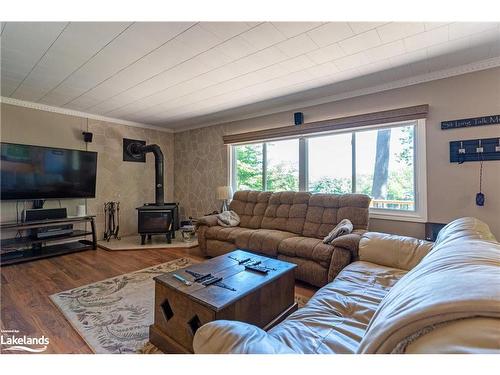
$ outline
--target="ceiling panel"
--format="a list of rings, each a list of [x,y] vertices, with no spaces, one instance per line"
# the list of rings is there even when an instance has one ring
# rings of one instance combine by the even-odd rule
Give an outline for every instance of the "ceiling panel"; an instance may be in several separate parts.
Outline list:
[[[53,105],[63,105],[70,102],[80,95],[84,93],[128,66],[139,61],[146,56],[167,42],[193,25],[193,23],[179,23],[175,22],[163,23],[153,22],[155,23],[136,23],[132,25],[90,61],[69,77],[62,83],[41,99],[41,102]],[[76,94],[73,89],[71,96],[66,90],[73,87],[79,87]]]
[[[414,22],[399,22],[397,23],[391,23],[378,27],[377,26],[377,31],[383,43],[391,42],[400,39],[413,35],[421,33],[425,31],[424,23]]]
[[[328,45],[348,38],[349,37],[355,35],[348,23],[344,22],[335,22],[333,23],[328,23],[312,30],[307,33],[318,46],[323,47]]]
[[[319,27],[324,23],[318,22],[273,22],[273,25],[284,35],[288,38],[291,38],[298,35],[310,30]]]
[[[2,33],[1,54],[1,60],[2,70],[11,72],[10,77],[11,80],[17,80],[17,84],[15,88],[8,91],[2,87],[2,96],[11,96],[17,87],[30,72],[47,51],[67,25],[67,23],[60,22],[54,23],[34,22],[36,23],[20,22],[10,22],[6,23]]]
[[[124,31],[129,24],[123,23],[106,23],[102,25],[94,22],[78,22],[76,23],[70,23],[68,26],[26,78],[17,90],[14,97],[19,99],[31,101],[37,101],[49,91],[60,83],[91,58],[123,31]],[[79,48],[72,48],[75,44]]]
[[[258,110],[271,110],[277,106],[343,93],[437,71],[488,60],[488,64],[500,64],[500,23],[344,22],[189,22],[85,23],[2,23],[0,27],[2,40],[1,73],[3,96],[178,129],[188,125],[205,124],[209,121],[232,119],[240,114]]]

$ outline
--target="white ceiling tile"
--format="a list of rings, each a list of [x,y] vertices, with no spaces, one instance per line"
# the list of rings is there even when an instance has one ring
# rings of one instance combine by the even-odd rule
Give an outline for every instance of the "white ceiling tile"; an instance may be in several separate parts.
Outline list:
[[[63,34],[55,33],[52,40],[42,36],[47,34],[46,23],[28,24],[21,27],[7,23],[2,36],[1,67],[2,95],[6,95],[18,88],[15,97],[115,117],[175,126],[227,118],[227,113],[240,113],[236,107],[254,103],[261,108],[290,103],[300,97],[293,93],[318,88],[303,95],[333,95],[407,77],[486,59],[500,55],[500,24],[482,24],[404,23],[382,24],[373,22],[293,23],[204,22],[200,23],[138,22],[120,30],[117,23],[71,23]],[[45,48],[39,48],[40,40],[45,38]],[[4,36],[9,36],[11,43],[4,43]]]
[[[391,60],[397,65],[407,65],[416,62],[424,61],[427,57],[427,53],[426,49],[422,49],[420,50],[419,50],[392,57]]]
[[[320,22],[273,22],[273,25],[284,35],[288,38],[290,38],[298,35],[317,27],[321,26],[323,24]]]
[[[285,74],[286,74],[306,69],[315,66],[315,63],[310,59],[306,56],[299,56],[294,58],[293,58],[280,63],[279,66],[284,75]]]
[[[377,61],[381,60],[400,55],[405,53],[405,48],[404,44],[402,40],[397,40],[397,41],[389,43],[370,49],[365,52],[371,61]]]
[[[382,42],[385,43],[393,41],[417,34],[422,33],[425,31],[424,23],[414,22],[394,22],[376,28],[379,34]]]
[[[355,34],[359,34],[369,30],[371,30],[375,28],[383,25],[387,23],[388,22],[349,22],[349,25],[354,32]]]
[[[209,32],[207,32],[198,24],[188,29],[181,34],[175,40],[190,50],[193,55],[200,53],[209,49],[224,41],[225,40]]]
[[[254,47],[260,50],[280,42],[287,38],[281,33],[270,23],[266,22],[242,34],[241,37],[247,42]]]
[[[233,59],[238,59],[248,55],[257,51],[259,49],[249,43],[244,39],[242,37],[238,36],[227,41],[213,48],[211,51],[215,51],[217,53],[221,53],[228,56]]]
[[[308,71],[313,77],[318,78],[322,77],[329,76],[338,72],[339,70],[336,65],[332,62],[327,62],[310,68],[309,67]]]
[[[243,22],[201,22],[200,25],[202,29],[206,30],[215,35],[222,40],[226,40],[231,38],[246,31],[252,27]]]
[[[22,81],[44,54],[50,46],[57,38],[67,25],[67,23],[59,22],[8,22],[6,25],[2,34],[1,51],[1,64],[4,65],[4,56],[8,56],[9,60],[15,65],[20,78],[18,84]],[[10,96],[14,90],[6,95]]]
[[[370,60],[364,52],[360,52],[355,54],[338,59],[334,61],[334,63],[340,71],[344,71],[359,67],[370,63]]]
[[[448,25],[443,27],[437,28],[432,30],[415,35],[404,39],[405,46],[407,51],[409,52],[434,45],[446,42],[448,41]]]
[[[313,40],[318,46],[323,47],[336,42],[340,41],[349,37],[354,34],[352,30],[347,22],[332,22],[321,26],[315,29],[308,32],[307,33]]]
[[[449,22],[428,22],[424,23],[425,32],[431,30],[435,28],[441,27],[449,24]]]
[[[499,24],[492,22],[457,22],[449,25],[449,39],[452,40],[463,37],[482,32],[491,29],[497,29]]]
[[[312,52],[311,52],[306,55],[319,65],[325,62],[334,60],[345,56],[345,52],[341,49],[338,43],[335,43],[328,46]]]
[[[294,57],[318,49],[317,46],[307,34],[301,34],[301,35],[291,38],[276,45],[276,47],[286,54],[286,55],[290,57]]]
[[[102,48],[106,45],[130,24],[124,23],[105,23],[104,25],[94,22],[78,22],[72,23],[68,26],[26,78],[16,92],[16,98],[29,101],[35,101],[39,99],[43,96],[86,62]],[[30,90],[23,88],[26,86],[33,86],[38,85],[38,90]]]
[[[375,47],[381,44],[381,42],[377,32],[375,30],[371,30],[347,39],[343,40],[338,43],[344,52],[349,55],[371,48]]]
[[[233,61],[233,59],[227,55],[221,52],[214,49],[211,49],[202,53],[194,58],[194,59],[198,61],[210,69],[214,69],[220,67]]]
[[[50,102],[54,105],[63,105],[86,91],[91,89],[102,82],[148,54],[155,55],[167,50],[167,44],[175,42],[171,39],[193,25],[192,23],[175,22],[163,23],[137,23],[133,25],[115,39],[102,51],[71,76],[55,90],[50,93],[43,99]],[[79,87],[79,91],[74,91],[71,97],[68,92],[63,102],[61,93],[66,93],[66,89]],[[181,47],[175,45],[172,49],[172,53],[178,52]],[[184,46],[183,54],[188,55],[189,53]]]

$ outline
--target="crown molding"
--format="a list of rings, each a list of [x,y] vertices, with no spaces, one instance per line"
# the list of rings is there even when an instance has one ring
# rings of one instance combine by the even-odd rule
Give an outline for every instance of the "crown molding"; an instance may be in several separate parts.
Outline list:
[[[117,118],[108,117],[64,108],[52,106],[44,104],[26,101],[7,97],[0,96],[0,103],[1,103],[49,112],[78,117],[97,120],[107,122],[141,128],[155,130],[169,133],[173,133],[172,129],[163,127],[130,121]]]
[[[262,116],[270,115],[291,110],[297,110],[298,108],[305,110],[309,107],[376,93],[405,87],[461,75],[483,70],[495,68],[500,66],[500,57],[496,57],[460,66],[414,76],[378,85],[324,97],[285,105],[270,109],[252,112],[246,115],[232,116],[222,119],[206,122],[202,124],[196,124],[186,126],[181,129],[171,128],[174,133],[178,133],[201,128],[218,125],[225,125],[232,122],[246,120]]]

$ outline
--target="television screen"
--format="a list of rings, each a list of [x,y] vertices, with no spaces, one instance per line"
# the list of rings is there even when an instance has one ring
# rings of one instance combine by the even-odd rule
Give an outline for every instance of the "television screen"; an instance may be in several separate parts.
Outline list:
[[[6,143],[1,142],[1,199],[5,200],[77,198],[84,198],[95,197],[97,161],[97,153],[93,152],[46,147]]]

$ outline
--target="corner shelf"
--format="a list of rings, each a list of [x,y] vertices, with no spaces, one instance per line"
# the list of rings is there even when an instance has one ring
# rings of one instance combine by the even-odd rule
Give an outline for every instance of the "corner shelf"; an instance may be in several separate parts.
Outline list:
[[[41,239],[25,236],[13,238],[8,238],[0,240],[0,265],[6,265],[61,255],[81,251],[93,249],[97,249],[97,241],[95,227],[94,216],[85,216],[81,217],[70,217],[63,219],[45,220],[30,222],[19,223],[15,222],[0,223],[0,230],[14,230],[18,231],[46,227],[51,227],[63,224],[74,223],[83,223],[90,222],[91,226],[91,231],[79,230],[74,230],[70,233]],[[92,241],[81,239],[76,241],[53,244],[48,243],[87,236],[92,236]]]

